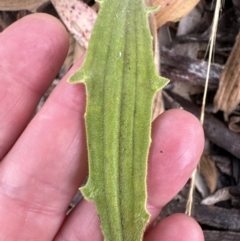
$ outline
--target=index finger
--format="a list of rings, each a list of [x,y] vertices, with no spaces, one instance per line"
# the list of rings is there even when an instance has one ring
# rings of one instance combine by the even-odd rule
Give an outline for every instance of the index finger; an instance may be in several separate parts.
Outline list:
[[[40,99],[51,83],[57,74],[66,56],[68,49],[68,36],[62,24],[56,19],[46,14],[35,14],[25,17],[13,24],[0,34],[0,51],[1,55],[0,66],[0,74],[1,72],[0,84],[0,160],[4,157],[16,140],[20,135],[30,120]]]

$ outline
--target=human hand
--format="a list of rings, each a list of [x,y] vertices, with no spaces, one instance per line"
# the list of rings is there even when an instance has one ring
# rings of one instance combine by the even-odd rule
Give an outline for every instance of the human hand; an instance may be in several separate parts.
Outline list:
[[[68,35],[60,22],[49,15],[41,14],[34,14],[20,20],[0,34],[0,51],[1,55],[0,64],[0,157],[1,161],[0,168],[0,241],[17,241],[72,241],[102,240],[98,217],[92,203],[82,200],[67,217],[66,212],[68,206],[77,190],[87,175],[87,157],[84,124],[85,100],[85,89],[83,85],[71,85],[65,82],[70,74],[76,70],[82,63],[82,58],[63,79],[50,96],[38,114],[32,119],[36,107],[41,97],[57,74],[66,56],[68,48]],[[151,215],[151,223],[155,220],[161,209],[185,184],[199,160],[203,147],[203,132],[198,120],[190,114],[181,110],[172,110],[166,112],[154,121],[152,129],[152,143],[149,156],[148,179],[148,201],[147,208]],[[175,214],[162,221],[152,229],[148,229],[144,240],[149,241],[173,240],[182,241],[203,241],[203,234],[198,224],[191,218],[183,214]]]

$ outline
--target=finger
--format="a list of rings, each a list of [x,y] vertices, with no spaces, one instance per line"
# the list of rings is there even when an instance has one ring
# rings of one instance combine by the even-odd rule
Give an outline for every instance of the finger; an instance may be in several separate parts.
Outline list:
[[[41,110],[33,119],[10,151],[5,157],[1,164],[0,175],[0,181],[1,185],[0,194],[0,223],[1,229],[0,236],[0,240],[6,240],[3,238],[10,237],[8,240],[36,240],[41,241],[52,240],[60,226],[65,216],[67,208],[70,202],[87,173],[86,148],[84,126],[85,98],[85,90],[83,85],[71,85],[66,82],[67,75],[54,90]]]
[[[101,241],[104,239],[103,238],[100,227],[100,222],[98,217],[97,214],[95,206],[92,202],[88,202],[84,200],[77,205],[67,218],[54,240],[55,241],[66,241],[64,240],[73,241]]]
[[[41,97],[57,74],[66,56],[68,48],[68,37],[64,28],[57,19],[45,14],[33,14],[22,19],[13,24],[0,34],[0,51],[1,55],[0,64],[0,74],[1,72],[0,86],[0,161],[9,150],[24,129],[31,118]]]
[[[181,188],[190,176],[192,171],[196,166],[201,154],[203,146],[203,133],[202,128],[199,122],[194,116],[187,112],[179,110],[171,110],[173,111],[168,111],[161,115],[153,124],[152,144],[150,150],[149,159],[148,178],[147,182],[148,190],[148,201],[147,208],[150,214],[152,215],[151,222],[156,218],[160,211],[161,207],[169,201]],[[72,212],[67,218],[56,238],[54,241],[62,241],[67,239],[68,241],[77,240],[77,237],[81,237],[80,241],[87,241],[91,239],[84,235],[89,230],[96,230],[95,236],[94,240],[102,240],[102,237],[99,226],[100,222],[93,205],[83,200]],[[85,208],[87,210],[81,210]]]
[[[200,227],[196,221],[192,218],[186,215],[182,214],[175,214],[173,215],[168,217],[163,220],[147,233],[144,240],[147,241],[204,241],[203,233]]]
[[[152,134],[153,142],[150,149],[149,159],[148,180],[148,197],[147,208],[151,215],[151,222],[156,219],[162,207],[168,203],[183,187],[196,167],[199,161],[203,150],[204,142],[204,136],[202,127],[198,119],[188,112],[181,110],[169,110],[164,113],[153,123]]]

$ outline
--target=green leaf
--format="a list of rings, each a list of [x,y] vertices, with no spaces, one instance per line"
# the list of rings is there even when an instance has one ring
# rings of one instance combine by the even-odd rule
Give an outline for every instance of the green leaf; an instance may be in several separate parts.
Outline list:
[[[87,184],[81,189],[85,198],[94,202],[101,221],[101,227],[106,241],[138,241],[142,240],[144,230],[150,216],[146,210],[147,191],[146,184],[148,150],[151,141],[150,136],[152,102],[155,93],[167,83],[166,79],[157,76],[154,65],[150,32],[148,26],[147,17],[149,10],[142,0],[102,0],[99,15],[93,31],[85,61],[83,67],[70,78],[69,82],[85,82],[87,94],[86,124],[89,162],[89,176]]]

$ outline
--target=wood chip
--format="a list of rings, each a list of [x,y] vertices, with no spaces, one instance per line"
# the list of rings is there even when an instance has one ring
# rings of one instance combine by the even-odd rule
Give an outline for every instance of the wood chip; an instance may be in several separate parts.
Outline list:
[[[220,189],[216,191],[216,192],[205,198],[201,201],[201,204],[206,205],[213,205],[217,203],[222,201],[226,201],[231,199],[231,194],[230,196],[229,189],[231,187],[226,187],[221,189]]]
[[[0,10],[3,11],[11,11],[24,10],[28,10],[34,12],[35,12],[37,8],[47,2],[49,1],[47,0],[17,0],[19,1],[13,0],[0,0]]]
[[[163,76],[168,78],[172,81],[176,81],[183,82],[187,83],[191,85],[197,85],[204,86],[206,77],[207,69],[207,61],[199,60],[180,55],[162,46],[161,51],[161,72]],[[223,67],[218,64],[211,64],[210,76],[209,83],[209,89],[216,90],[218,87],[220,75],[223,71]]]
[[[240,133],[240,116],[232,116],[229,121],[229,129],[235,132],[236,132]]]
[[[204,234],[205,241],[217,241],[221,240],[226,241],[233,241],[240,240],[240,233],[236,232],[224,231],[214,231],[206,230],[205,229]]]

